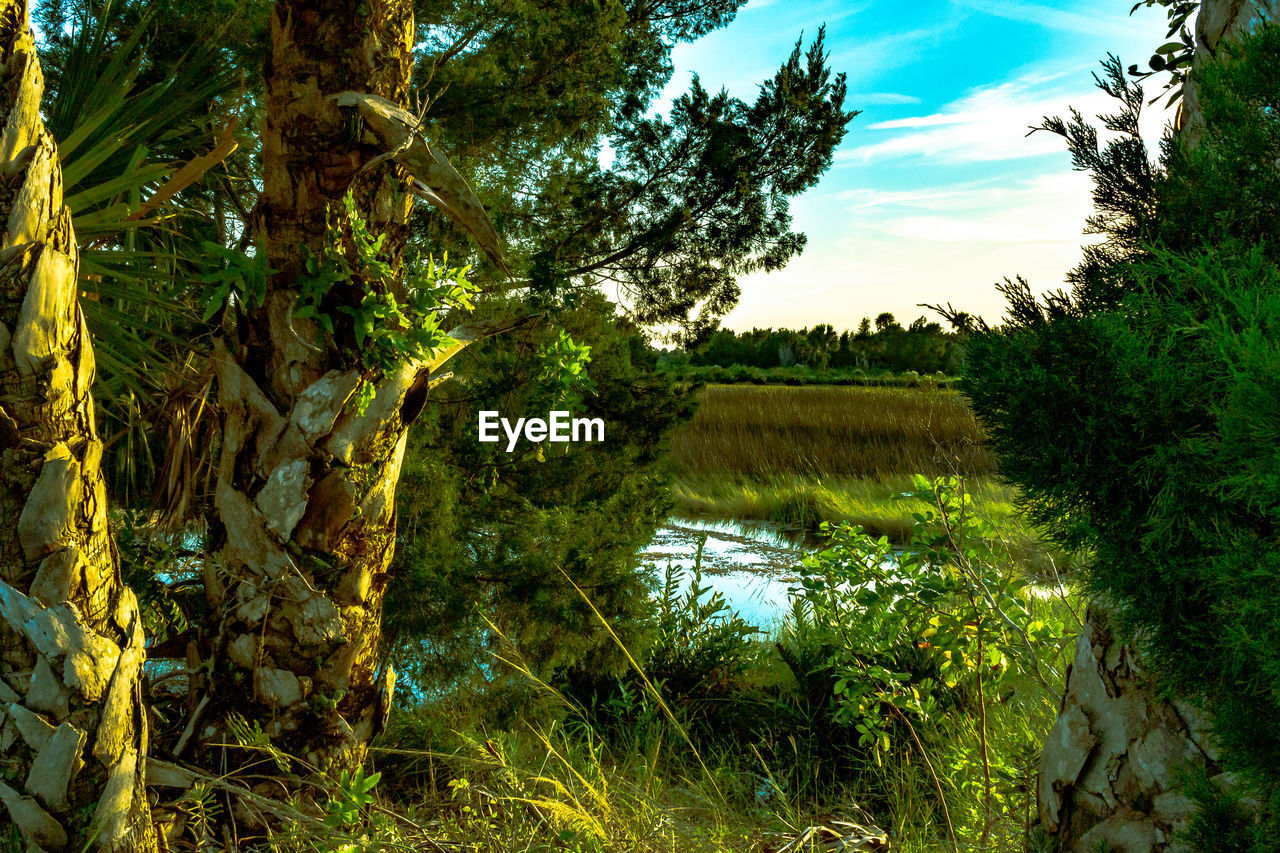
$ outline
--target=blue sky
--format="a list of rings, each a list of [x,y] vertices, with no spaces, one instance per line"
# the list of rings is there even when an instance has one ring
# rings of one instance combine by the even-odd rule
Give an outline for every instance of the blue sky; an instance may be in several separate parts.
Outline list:
[[[750,0],[730,26],[674,51],[676,73],[665,95],[669,98],[686,89],[694,71],[710,91],[723,87],[744,100],[754,99],[760,82],[773,74],[803,31],[807,42],[825,21],[832,68],[848,76],[847,108],[861,109],[821,183],[793,202],[795,227],[809,235],[808,248],[782,271],[743,278],[741,303],[722,323],[727,327],[832,325],[854,328],[862,316],[890,310],[905,322],[927,312],[916,304],[948,302],[996,321],[1004,308],[993,284],[1006,276],[1025,275],[1038,291],[1057,289],[1079,257],[1084,219],[1090,213],[1089,179],[1073,170],[1060,138],[1042,133],[1026,138],[1027,127],[1076,105],[1089,117],[1111,108],[1107,98],[1094,88],[1091,74],[1109,51],[1141,66],[1165,35],[1163,11],[1143,8],[1130,17],[1131,0],[843,0]],[[1171,117],[1162,102],[1147,109],[1150,140]]]

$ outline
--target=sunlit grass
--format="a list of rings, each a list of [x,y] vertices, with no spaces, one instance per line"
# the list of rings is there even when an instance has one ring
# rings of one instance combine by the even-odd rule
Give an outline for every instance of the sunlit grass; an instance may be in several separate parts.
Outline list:
[[[821,478],[793,475],[755,479],[748,477],[686,477],[674,479],[672,489],[675,511],[684,517],[770,521],[797,526],[811,533],[823,522],[856,524],[875,537],[886,536],[896,545],[908,541],[914,522],[913,514],[925,508],[919,501],[898,497],[911,489],[911,476],[897,475],[881,478]],[[1016,507],[1017,489],[995,477],[971,478],[966,482],[974,503],[974,512],[995,526],[1006,554],[1024,564],[1030,574],[1044,577],[1065,569],[1063,556],[1047,544]]]
[[[995,459],[983,443],[984,436],[965,399],[958,392],[932,389],[801,386],[797,387],[721,386],[706,387],[699,393],[699,412],[675,435],[672,446],[673,470],[678,477],[748,477],[756,479],[795,475],[842,480],[891,477],[902,474],[988,476],[995,472]]]
[[[773,744],[746,745],[729,731],[703,732],[696,748],[664,712],[638,695],[636,700],[650,712],[631,717],[627,726],[598,731],[585,712],[545,683],[533,678],[525,703],[536,696],[569,712],[560,717],[495,728],[467,715],[441,720],[441,707],[425,706],[398,713],[390,741],[400,748],[374,750],[374,765],[383,772],[382,801],[386,813],[400,815],[394,835],[386,823],[376,842],[398,834],[396,849],[410,849],[405,842],[485,853],[504,851],[645,852],[771,853],[815,827],[852,821],[885,829],[896,852],[923,853],[951,849],[932,779],[915,748],[904,740],[879,763],[866,762],[858,773],[830,775],[838,746],[784,738]],[[995,777],[993,809],[987,818],[979,773],[979,741],[973,695],[954,713],[918,725],[961,849],[974,849],[989,819],[992,853],[1025,853],[1029,821],[1034,813],[1038,747],[1056,715],[1057,699],[1029,678],[1010,678],[997,693],[987,696],[987,740]],[[782,627],[757,643],[759,657],[732,701],[756,704],[765,713],[773,702],[794,702],[802,686],[774,650],[786,638]],[[1046,648],[1042,661],[1052,679],[1060,680],[1065,657]],[[822,657],[816,636],[803,641],[806,659]],[[1062,613],[1066,602],[1046,598],[1033,605]],[[826,715],[821,702],[808,713]]]
[[[751,664],[731,693],[718,697],[716,725],[698,724],[686,707],[665,703],[642,670],[643,657],[624,649],[645,688],[612,695],[613,711],[582,707],[524,667],[515,645],[501,644],[502,676],[470,698],[454,695],[400,712],[372,758],[383,774],[386,811],[402,811],[397,850],[428,838],[439,849],[600,853],[607,851],[760,851],[814,848],[815,829],[850,821],[887,830],[894,851],[948,850],[952,831],[963,849],[974,849],[988,824],[989,851],[1027,851],[1027,824],[1035,809],[1035,758],[1056,713],[1057,698],[1029,679],[1007,681],[998,695],[986,695],[988,757],[997,774],[991,811],[986,811],[974,695],[961,698],[949,714],[918,723],[922,748],[904,738],[879,763],[831,735],[831,691],[818,676],[829,652],[818,635],[787,634],[782,626],[752,642]],[[912,488],[912,475],[964,474],[977,513],[992,522],[1012,566],[1061,568],[1017,511],[1017,491],[997,477],[979,427],[961,396],[949,391],[885,388],[735,386],[705,388],[700,412],[675,439],[673,493],[677,513],[688,516],[773,520],[814,530],[820,522],[849,522],[903,543],[924,503],[898,497]],[[1040,660],[1052,682],[1061,681],[1059,653],[1047,648]],[[1070,608],[1069,602],[1045,595],[1033,607]]]
[[[950,819],[962,849],[977,849],[984,822],[990,820],[989,850],[1022,852],[1036,849],[1032,827],[1036,812],[1036,784],[1040,747],[1057,714],[1057,698],[1028,682],[1017,686],[1013,694],[1006,693],[987,700],[987,744],[994,771],[992,811],[989,818],[984,815],[984,800],[980,772],[980,745],[976,713],[957,714],[923,735],[945,793]],[[851,797],[878,804],[874,814],[894,841],[893,849],[902,853],[932,853],[949,849],[943,815],[932,792],[932,782],[916,752],[898,749],[881,767],[871,766],[847,789]]]
[[[907,540],[921,505],[897,497],[910,489],[912,475],[964,474],[977,513],[995,526],[1010,557],[1025,562],[1033,573],[1046,574],[1056,567],[1044,564],[1061,560],[1017,511],[1017,490],[997,477],[994,457],[983,443],[984,435],[963,396],[953,391],[926,388],[721,386],[703,388],[698,415],[674,437],[672,495],[677,514],[689,517],[773,521],[815,531],[822,522],[848,522],[899,544]]]
[[[897,497],[911,488],[911,476],[899,475],[882,478],[819,478],[800,475],[776,475],[762,480],[739,476],[678,478],[673,484],[673,496],[680,514],[695,517],[717,517],[767,520],[813,528],[823,521],[836,523],[844,521],[860,525],[875,535],[885,535],[900,541],[911,531],[911,513],[923,507],[919,502]],[[1001,520],[1014,513],[1012,489],[990,480],[971,483],[975,499],[984,515]]]

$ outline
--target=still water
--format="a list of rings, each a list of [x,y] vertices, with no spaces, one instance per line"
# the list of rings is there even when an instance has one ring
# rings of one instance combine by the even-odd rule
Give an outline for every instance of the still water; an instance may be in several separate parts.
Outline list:
[[[658,530],[649,546],[641,552],[642,561],[656,565],[660,577],[667,564],[685,570],[681,592],[689,588],[700,542],[705,538],[701,553],[702,583],[717,589],[745,621],[766,630],[778,623],[787,609],[788,587],[797,580],[795,572],[806,546],[800,531],[767,522],[728,522],[673,518]]]

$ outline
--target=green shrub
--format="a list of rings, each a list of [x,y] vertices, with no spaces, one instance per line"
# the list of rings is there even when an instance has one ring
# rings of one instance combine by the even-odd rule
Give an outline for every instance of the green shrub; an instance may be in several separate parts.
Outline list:
[[[829,662],[837,677],[834,687],[842,718],[854,723],[863,745],[882,752],[889,752],[894,721],[932,721],[941,709],[963,701],[967,692],[976,691],[978,703],[1011,672],[1029,673],[1044,682],[1039,655],[1053,659],[1064,626],[1036,617],[1026,583],[998,561],[991,525],[973,514],[972,502],[960,478],[946,477],[931,481],[917,475],[914,490],[902,497],[922,502],[930,508],[915,514],[916,526],[906,550],[896,551],[885,537],[874,539],[857,527],[822,525],[829,538],[823,549],[806,557],[793,595],[806,606],[817,631],[832,650]]]
[[[1009,325],[980,331],[970,342],[966,383],[976,411],[987,426],[1005,474],[1022,487],[1033,516],[1065,547],[1092,550],[1087,579],[1091,590],[1114,601],[1131,636],[1140,637],[1170,688],[1208,704],[1231,765],[1246,772],[1275,815],[1280,775],[1280,526],[1280,192],[1280,29],[1269,25],[1223,53],[1222,60],[1197,73],[1209,130],[1195,150],[1167,140],[1158,173],[1148,163],[1136,128],[1142,93],[1126,83],[1117,61],[1104,84],[1125,103],[1110,123],[1122,136],[1099,152],[1096,133],[1079,121],[1049,123],[1070,142],[1078,164],[1095,170],[1099,214],[1094,224],[1111,239],[1087,251],[1085,263],[1073,274],[1074,292],[1037,303],[1025,281],[1007,283]]]
[[[636,632],[652,608],[638,555],[670,510],[663,457],[673,428],[692,414],[691,390],[654,370],[654,358],[636,329],[618,318],[604,298],[585,296],[557,314],[556,321],[526,333],[518,347],[497,338],[474,345],[479,357],[458,364],[459,379],[438,389],[410,437],[399,487],[396,549],[384,615],[384,632],[401,678],[421,690],[458,689],[462,680],[487,681],[483,667],[492,663],[490,623],[519,647],[527,662],[541,675],[573,665],[617,672],[628,665],[614,643],[598,629],[596,615],[566,581],[566,574],[592,595],[592,602],[628,643],[641,642]],[[476,410],[495,409],[514,415],[532,415],[556,408],[572,408],[575,414],[602,418],[608,425],[608,441],[582,444],[519,444],[511,454],[504,445],[478,442]],[[559,328],[591,347],[590,375],[598,387],[575,406],[566,405],[537,354],[560,345]],[[489,317],[524,311],[522,304],[482,306]]]
[[[686,574],[668,565],[657,601],[655,638],[646,658],[646,674],[658,685],[669,705],[688,708],[723,697],[739,689],[755,647],[753,639],[760,629],[745,622],[728,605],[720,592],[702,582],[700,543],[687,591],[679,592]]]
[[[960,838],[989,850],[993,835],[1021,835],[1020,814],[1029,802],[1028,769],[1033,763],[1027,741],[1038,743],[1045,731],[1023,724],[1011,726],[1002,703],[1025,690],[1033,695],[1028,710],[1037,704],[1034,697],[1048,696],[1067,629],[1052,607],[1038,604],[1025,583],[997,553],[994,529],[976,515],[961,480],[917,478],[908,498],[931,507],[917,514],[913,536],[905,550],[896,552],[885,538],[873,539],[854,526],[829,527],[827,546],[806,558],[798,586],[792,591],[802,616],[793,632],[802,643],[800,650],[778,646],[784,658],[811,673],[799,689],[826,681],[835,698],[835,721],[852,727],[859,746],[876,761],[867,775],[871,803],[883,797],[889,810],[902,809],[894,789],[905,783],[940,813],[933,828],[947,827],[953,848]],[[827,655],[821,666],[812,661],[815,649]]]
[[[1197,853],[1250,853],[1262,840],[1256,835],[1259,829],[1256,812],[1244,805],[1238,786],[1233,790],[1199,771],[1182,780],[1181,784],[1184,794],[1196,805],[1181,840]]]

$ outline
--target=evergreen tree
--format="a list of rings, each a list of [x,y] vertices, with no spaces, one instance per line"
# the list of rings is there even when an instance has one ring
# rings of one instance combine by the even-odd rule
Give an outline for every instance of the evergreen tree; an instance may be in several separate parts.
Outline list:
[[[526,661],[545,677],[569,666],[602,674],[626,665],[621,653],[569,581],[576,583],[630,646],[649,609],[648,592],[637,555],[669,512],[663,456],[672,429],[691,415],[691,391],[656,372],[656,357],[636,328],[615,318],[613,306],[598,296],[587,296],[546,324],[477,346],[456,370],[467,382],[442,385],[429,419],[410,445],[401,492],[398,554],[386,609],[388,638],[410,670],[436,685],[489,661],[486,619],[517,645]],[[591,348],[589,370],[595,390],[572,409],[575,416],[602,418],[607,428],[603,443],[533,445],[521,441],[514,451],[478,441],[477,412],[488,408],[510,416],[540,416],[566,405],[540,377],[540,354],[562,330]]]
[[[1192,71],[1205,124],[1195,136],[1166,137],[1157,170],[1149,163],[1136,128],[1144,97],[1113,57],[1101,85],[1121,102],[1108,124],[1121,135],[1104,146],[1078,117],[1045,125],[1066,137],[1077,162],[1093,170],[1099,214],[1092,222],[1111,239],[1090,252],[1072,278],[1073,290],[1036,301],[1026,281],[1005,282],[1009,321],[999,329],[981,327],[969,343],[968,389],[1009,477],[1023,487],[1030,512],[1062,546],[1093,551],[1085,577],[1090,587],[1118,607],[1117,614],[1176,694],[1198,698],[1212,711],[1230,764],[1247,774],[1250,790],[1262,793],[1269,821],[1259,828],[1258,850],[1271,849],[1280,802],[1280,738],[1275,727],[1280,681],[1277,525],[1279,521],[1280,353],[1280,268],[1275,239],[1280,217],[1280,28],[1267,25]]]
[[[474,55],[453,57],[419,81],[419,96],[431,103],[428,120],[460,153],[459,160],[491,180],[477,187],[509,247],[515,282],[552,303],[567,294],[604,285],[620,288],[629,314],[637,323],[673,326],[684,340],[701,339],[736,302],[738,277],[759,269],[776,269],[802,250],[805,237],[792,231],[789,199],[817,183],[855,113],[844,110],[845,76],[830,73],[821,30],[806,51],[800,43],[752,103],[703,89],[696,79],[666,117],[645,112],[669,76],[671,47],[728,23],[739,3],[677,4],[637,2],[596,8],[514,6],[522,10],[511,19],[491,14],[482,20],[498,28]],[[425,214],[416,234],[429,245],[450,246],[451,231],[439,217]],[[490,75],[502,92],[502,104],[490,117],[476,111],[476,82],[483,102]],[[530,55],[525,42],[533,31],[544,43]],[[471,31],[454,22],[445,31],[464,39]],[[456,44],[442,36],[432,44],[445,51]],[[601,166],[601,149],[608,142],[612,161]],[[438,59],[425,56],[420,68],[433,69]],[[451,87],[454,76],[467,80],[466,86]],[[575,60],[556,64],[556,58],[568,54]],[[522,88],[526,73],[538,80]]]

